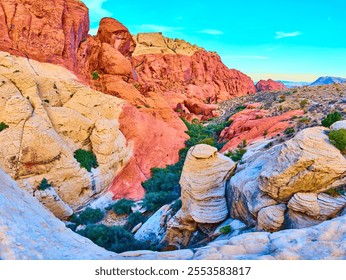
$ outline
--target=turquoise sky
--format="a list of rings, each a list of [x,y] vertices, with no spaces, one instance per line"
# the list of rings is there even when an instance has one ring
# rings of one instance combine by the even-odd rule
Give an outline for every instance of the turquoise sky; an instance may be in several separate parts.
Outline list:
[[[268,78],[297,81],[312,81],[321,76],[335,76],[346,77],[346,0],[313,1],[293,0],[288,1],[254,0],[202,1],[187,0],[163,1],[145,1],[83,0],[89,8],[92,32],[96,30],[100,19],[107,16],[114,17],[128,27],[131,33],[160,31],[167,37],[183,39],[209,50],[218,52],[225,64],[230,68],[235,68],[249,75],[256,81],[262,78]]]

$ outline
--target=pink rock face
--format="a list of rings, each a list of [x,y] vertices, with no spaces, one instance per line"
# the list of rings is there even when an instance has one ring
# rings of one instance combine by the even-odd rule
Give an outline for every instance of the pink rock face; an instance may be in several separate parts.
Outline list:
[[[232,120],[232,124],[221,132],[219,141],[221,142],[228,141],[222,149],[221,152],[225,152],[234,149],[245,140],[249,144],[259,139],[263,139],[264,137],[269,138],[283,132],[286,128],[290,127],[289,121],[295,116],[303,115],[305,111],[299,110],[293,110],[278,116],[272,116],[274,117],[267,116],[268,112],[269,111],[256,109],[246,109],[232,116],[229,120]]]
[[[271,79],[266,80],[268,81],[262,80],[260,80],[256,85],[256,90],[259,91],[264,92],[273,91],[277,91],[281,90],[286,89],[286,86],[281,82],[274,81]]]
[[[49,62],[63,65],[72,70],[76,70],[76,57],[78,48],[82,40],[86,38],[89,30],[89,24],[88,9],[82,2],[73,0],[62,0],[50,1],[34,0],[30,1],[20,0],[1,0],[0,11],[0,50],[7,51],[17,55],[29,57],[42,62]]]
[[[141,112],[135,106],[127,105],[123,109],[120,119],[120,129],[125,136],[129,145],[133,147],[133,156],[129,163],[113,181],[110,189],[114,194],[114,198],[121,198],[125,197],[133,199],[141,199],[144,195],[144,191],[140,183],[151,177],[150,169],[153,167],[164,167],[169,164],[173,164],[179,160],[178,151],[184,147],[184,143],[188,136],[182,131],[187,130],[185,126],[177,116],[168,115],[171,119],[162,120],[153,115],[151,110]]]
[[[165,96],[173,109],[180,108],[183,104],[188,111],[178,111],[180,115],[188,119],[195,118],[204,120],[218,115],[216,103],[235,97],[247,94],[252,94],[256,92],[253,82],[249,77],[239,71],[232,69],[228,69],[222,62],[219,56],[214,53],[198,50],[191,56],[180,54],[150,54],[138,55],[134,57],[134,64],[139,82],[142,86],[142,92],[144,95],[147,90],[158,92]]]

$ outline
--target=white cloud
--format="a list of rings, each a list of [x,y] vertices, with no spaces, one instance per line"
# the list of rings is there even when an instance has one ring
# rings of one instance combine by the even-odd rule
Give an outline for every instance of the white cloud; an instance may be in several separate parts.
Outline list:
[[[183,30],[183,27],[176,27],[160,25],[150,24],[143,24],[139,26],[138,27],[141,32],[170,32],[179,31]]]
[[[205,29],[197,32],[200,33],[206,34],[210,35],[223,35],[224,33],[223,31],[214,29]]]
[[[279,31],[280,32],[275,32],[276,34],[275,39],[280,39],[288,37],[295,37],[303,34],[302,33],[302,32],[299,31],[291,32],[288,33]]]
[[[227,56],[222,56],[222,58],[229,59],[247,59],[264,60],[268,59],[270,58],[266,56],[254,55],[225,55]]]
[[[109,0],[97,0],[99,1],[91,0],[82,0],[84,3],[89,9],[89,13],[91,21],[92,22],[99,22],[101,18],[106,17],[111,17],[112,15],[113,14],[109,11],[102,8],[103,3],[107,2]]]

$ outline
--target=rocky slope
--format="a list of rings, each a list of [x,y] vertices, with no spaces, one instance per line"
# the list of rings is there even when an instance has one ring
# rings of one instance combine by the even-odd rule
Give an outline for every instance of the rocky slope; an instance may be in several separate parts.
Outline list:
[[[180,40],[173,40],[165,37],[160,33],[153,33],[149,34],[138,34],[135,38],[137,44],[136,49],[133,55],[136,72],[138,76],[140,87],[140,91],[144,94],[151,91],[158,92],[166,99],[172,109],[176,110],[189,120],[195,118],[200,119],[204,116],[209,117],[215,116],[216,112],[212,112],[217,108],[216,103],[234,97],[253,93],[256,91],[252,80],[247,76],[239,71],[232,69],[228,69],[222,62],[219,56],[213,52],[209,52]]]
[[[271,80],[273,79],[270,79],[266,80],[260,80],[256,85],[256,90],[259,91],[265,92],[274,91],[283,90],[287,87],[281,82]]]
[[[333,84],[345,83],[346,81],[346,79],[345,78],[335,77],[325,76],[327,77],[321,77],[317,79],[317,80],[310,84],[308,85],[311,86],[319,86]]]
[[[161,95],[153,92],[144,96],[134,87],[133,82],[136,77],[131,61],[131,55],[134,50],[135,44],[127,28],[115,20],[107,18],[101,21],[98,35],[94,37],[88,36],[89,24],[88,9],[82,2],[74,0],[63,0],[47,3],[43,1],[2,1],[0,9],[0,20],[1,30],[0,49],[11,53],[45,62],[60,64],[74,71],[80,81],[90,85],[96,89],[127,101],[120,116],[120,129],[133,149],[133,156],[119,177],[114,179],[111,189],[116,197],[122,197],[141,198],[144,193],[140,183],[150,176],[150,168],[175,163],[178,159],[178,151],[182,148],[187,137],[184,132],[187,128]]]
[[[86,203],[92,197],[108,188],[114,178],[130,160],[133,150],[128,146],[125,138],[119,127],[119,121],[125,102],[118,98],[98,92],[78,82],[72,73],[61,67],[50,64],[44,64],[0,52],[0,96],[2,101],[0,105],[0,120],[9,127],[0,132],[0,139],[2,144],[0,148],[0,166],[32,194],[36,189],[44,177],[52,184],[63,202],[75,209]],[[88,171],[81,167],[74,157],[74,152],[79,149],[90,150],[96,155],[99,166]],[[47,194],[43,195],[53,198],[54,194]],[[50,202],[48,208],[53,207]]]
[[[134,260],[173,259],[264,259],[270,260],[277,259],[295,260],[302,259],[345,259],[346,216],[344,212],[339,217],[308,228],[286,230],[274,233],[262,232],[255,232],[245,233],[232,238],[224,238],[210,243],[205,247],[167,252],[138,251],[134,252],[126,252],[119,255],[114,253],[108,252],[68,229],[44,208],[27,192],[20,189],[10,177],[0,170],[0,212],[1,216],[0,223],[1,234],[0,253],[0,259],[130,259]]]

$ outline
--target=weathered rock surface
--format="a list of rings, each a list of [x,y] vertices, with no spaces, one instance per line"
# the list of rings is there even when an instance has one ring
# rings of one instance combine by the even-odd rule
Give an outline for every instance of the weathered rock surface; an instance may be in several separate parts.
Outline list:
[[[45,260],[50,259],[57,260],[70,259],[74,260],[79,259],[122,259],[116,254],[108,251],[95,245],[89,240],[73,232],[69,229],[46,209],[31,195],[27,192],[19,188],[17,184],[0,168],[0,259],[15,260],[23,259],[26,260],[41,259]]]
[[[172,211],[170,205],[164,205],[141,226],[134,236],[136,240],[149,242],[152,244],[157,244],[162,240],[163,236],[165,233],[166,221],[171,217],[169,216]]]
[[[214,117],[217,113],[215,103],[237,96],[254,93],[256,91],[252,81],[248,76],[236,70],[227,68],[221,61],[220,57],[215,53],[209,52],[180,40],[173,40],[165,37],[160,33],[151,33],[147,34],[139,34],[135,37],[137,44],[134,54],[134,65],[140,86],[140,91],[144,94],[147,92],[154,91],[160,93],[169,103],[171,108],[175,110],[190,121],[194,118],[200,119]]]
[[[275,81],[271,79],[267,79],[269,80],[260,80],[256,85],[256,90],[259,91],[265,92],[272,91],[277,91],[281,90],[286,89],[286,86],[281,82]]]
[[[258,225],[258,229],[267,231],[271,231],[271,232],[279,230],[282,226],[284,221],[284,216],[286,208],[286,204],[280,204],[278,205],[272,205],[261,209],[258,213],[258,220],[257,218]]]
[[[253,109],[247,109],[235,114],[228,119],[233,123],[221,132],[219,141],[221,142],[228,141],[222,149],[222,152],[235,148],[245,140],[249,144],[257,140],[266,138],[267,140],[271,137],[284,132],[284,130],[290,127],[290,121],[293,117],[302,115],[305,113],[301,110],[292,110],[277,116],[269,116],[268,112],[267,110]]]
[[[38,201],[25,191],[20,189],[12,179],[0,169],[0,241],[0,259],[131,259],[135,260],[178,259],[279,259],[285,260],[324,259],[341,260],[346,258],[346,215],[322,223],[316,226],[303,229],[287,230],[274,233],[258,232],[246,233],[230,239],[212,242],[205,247],[197,248],[193,250],[182,250],[167,252],[157,252],[147,251],[125,252],[119,255],[105,250],[97,246],[87,239],[74,233],[44,208]]]
[[[239,219],[251,225],[256,225],[259,219],[264,218],[258,214],[264,208],[282,203],[287,203],[290,198],[296,193],[305,192],[320,193],[334,187],[340,186],[345,183],[346,170],[346,160],[336,148],[328,142],[328,138],[324,133],[325,128],[319,127],[313,127],[299,132],[294,138],[263,152],[257,152],[243,160],[243,164],[239,165],[234,176],[230,179],[227,195],[231,213],[231,217]],[[340,210],[340,206],[335,208]]]
[[[51,183],[61,199],[74,209],[86,202],[93,196],[107,188],[113,180],[114,176],[122,170],[131,156],[131,149],[127,148],[125,138],[119,129],[118,119],[122,111],[124,101],[112,96],[102,94],[76,82],[75,76],[63,68],[11,56],[5,53],[0,53],[0,95],[3,101],[0,106],[0,119],[10,126],[0,133],[0,140],[2,144],[0,148],[0,166],[22,186],[31,192],[35,190],[44,177]],[[74,157],[74,151],[81,148],[93,151],[98,159],[99,167],[89,172],[81,167]],[[46,207],[51,204],[53,213],[57,213],[56,207],[51,203],[46,203]]]
[[[58,218],[63,220],[68,218],[69,217],[73,214],[73,210],[63,201],[52,187],[44,190],[35,190],[33,195],[48,209]]]
[[[182,211],[192,216],[192,219],[198,223],[217,223],[224,220],[227,217],[228,213],[227,205],[225,197],[225,187],[224,182],[229,177],[236,166],[234,162],[229,158],[218,153],[216,148],[203,144],[199,144],[190,149],[186,158],[181,176],[180,183],[182,190]]]
[[[331,130],[335,130],[346,129],[346,120],[341,120],[343,121],[338,121],[332,124],[330,128]]]
[[[315,220],[316,224],[320,222],[334,217],[346,207],[346,195],[340,195],[336,197],[333,197],[327,194],[323,193],[318,194],[314,193],[296,193],[290,200],[288,203],[288,207],[291,211],[289,213],[290,227],[301,228],[311,226],[312,222],[311,220]]]
[[[230,159],[218,153],[216,148],[204,144],[200,144],[191,148],[188,152],[184,165],[180,181],[182,192],[182,207],[174,217],[167,222],[167,233],[162,243],[172,245],[178,247],[187,245],[189,241],[191,233],[196,230],[198,224],[216,224],[226,219],[228,215],[227,205],[225,195],[225,181],[231,174],[235,168],[235,163]]]
[[[3,0],[0,7],[0,51],[11,51],[11,53],[22,56],[26,56],[39,61],[61,64],[72,70],[77,69],[76,61],[77,51],[80,44],[88,35],[89,27],[89,23],[88,8],[80,1],[70,0],[44,1]]]

